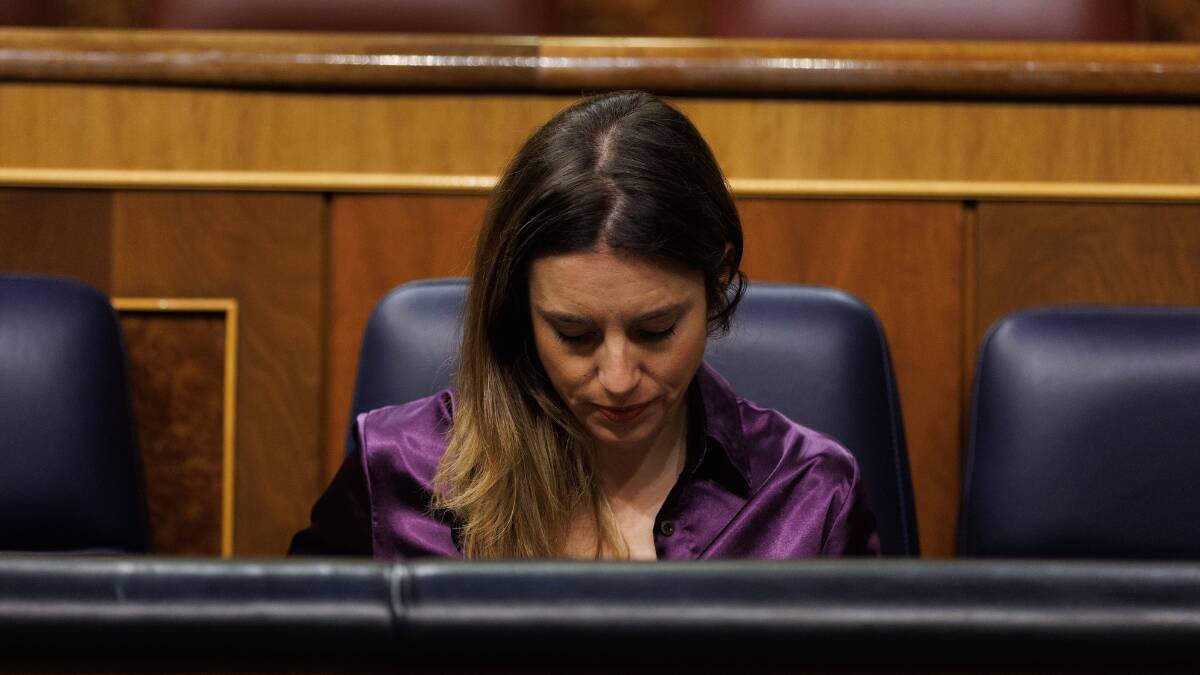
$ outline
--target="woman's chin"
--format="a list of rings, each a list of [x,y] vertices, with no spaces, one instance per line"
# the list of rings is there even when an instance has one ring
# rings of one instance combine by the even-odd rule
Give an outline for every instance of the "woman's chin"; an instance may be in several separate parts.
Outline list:
[[[635,445],[647,442],[653,437],[655,429],[650,419],[642,419],[649,416],[643,414],[642,418],[628,422],[612,422],[599,415],[588,426],[590,432],[595,440],[602,445]]]

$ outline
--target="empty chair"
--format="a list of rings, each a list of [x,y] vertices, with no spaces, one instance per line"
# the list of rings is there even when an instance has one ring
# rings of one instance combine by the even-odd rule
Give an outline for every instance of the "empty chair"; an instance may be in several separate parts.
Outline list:
[[[975,556],[1095,557],[1100,558],[1200,558],[1200,339],[1200,310],[1183,308],[1076,307],[1029,310],[1005,317],[994,325],[982,347],[976,379],[961,523],[960,554]]]
[[[67,279],[0,274],[0,550],[143,552],[148,546],[146,511],[125,377],[123,342],[117,318],[106,296],[88,285]]]
[[[877,517],[881,548],[888,555],[917,555],[918,542],[905,439],[896,388],[884,335],[873,312],[859,300],[834,289],[778,284],[753,284],[738,309],[731,335],[711,341],[706,357],[742,397],[779,410],[800,423],[834,436],[852,451],[860,463],[869,501]],[[458,278],[409,283],[392,290],[376,307],[366,329],[362,345],[352,414],[427,396],[448,385],[459,340],[460,314],[468,283]]]

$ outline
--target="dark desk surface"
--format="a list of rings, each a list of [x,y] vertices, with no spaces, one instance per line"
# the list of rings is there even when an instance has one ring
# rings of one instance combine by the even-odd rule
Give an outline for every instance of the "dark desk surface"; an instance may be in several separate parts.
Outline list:
[[[410,563],[393,565],[325,560],[258,561],[44,557],[0,555],[0,646],[4,668],[53,670],[276,669],[373,669],[403,665],[406,670],[593,669],[632,665],[649,670],[730,671],[812,668],[972,670],[1000,665],[1025,668],[1152,666],[1164,668],[1195,665],[1200,637],[1200,564],[959,561],[820,561],[785,563]]]

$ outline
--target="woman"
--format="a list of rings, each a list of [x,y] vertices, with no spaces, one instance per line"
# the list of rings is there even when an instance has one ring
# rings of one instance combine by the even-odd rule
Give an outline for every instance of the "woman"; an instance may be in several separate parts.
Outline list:
[[[725,332],[743,291],[741,225],[712,152],[690,122],[674,108],[645,93],[624,92],[587,99],[559,113],[525,143],[496,187],[477,245],[455,386],[428,398],[358,416],[358,446],[313,510],[313,524],[293,539],[292,553],[366,554],[385,559],[417,557],[686,559],[732,557],[782,558],[879,552],[854,457],[834,441],[734,395],[725,381],[701,361],[709,334]]]

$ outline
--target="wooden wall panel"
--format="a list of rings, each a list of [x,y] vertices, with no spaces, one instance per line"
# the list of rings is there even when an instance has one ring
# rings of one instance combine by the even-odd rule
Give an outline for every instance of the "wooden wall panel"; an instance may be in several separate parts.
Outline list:
[[[878,313],[888,337],[902,401],[923,555],[930,558],[953,555],[961,473],[963,270],[964,244],[960,204],[928,202],[834,202],[767,200],[739,200],[746,238],[745,270],[752,280],[791,282],[835,286],[861,297]]]
[[[111,243],[111,197],[108,192],[67,190],[26,190],[0,189],[0,272],[30,272],[75,277],[107,292],[110,286]]]
[[[283,553],[292,533],[307,523],[308,512],[322,484],[322,339],[325,314],[323,286],[326,270],[323,196],[294,194],[133,192],[114,195],[113,294],[126,296],[227,297],[239,301],[240,320],[237,394],[235,555],[267,555]]]
[[[126,312],[121,318],[127,348],[130,392],[138,432],[150,519],[151,551],[157,554],[220,556],[222,535],[223,443],[223,415],[225,368],[225,319],[223,315],[196,313],[151,314]]]
[[[137,86],[0,83],[0,169],[228,171],[375,174],[422,174],[495,177],[523,139],[575,97],[534,95],[375,94],[251,91]],[[1200,131],[1193,108],[1184,105],[927,101],[681,98],[676,100],[710,142],[727,175],[733,179],[988,181],[1039,181],[1192,185],[1200,181]]]
[[[476,235],[486,207],[486,198],[424,195],[386,196],[347,195],[335,197],[332,208],[330,250],[331,254],[330,297],[331,334],[328,363],[328,427],[325,442],[327,453],[327,477],[332,477],[343,456],[361,337],[371,310],[387,291],[399,284],[420,278],[467,275]]]
[[[979,204],[977,277],[978,315],[974,328],[981,339],[992,322],[1008,313],[1031,305],[1073,303],[1200,304],[1200,205],[985,203]]]
[[[498,174],[520,142],[573,97],[407,94],[403,96],[358,95],[323,92],[281,92],[96,85],[0,84],[0,167],[88,167],[106,169],[143,169],[434,173],[439,174]]]

